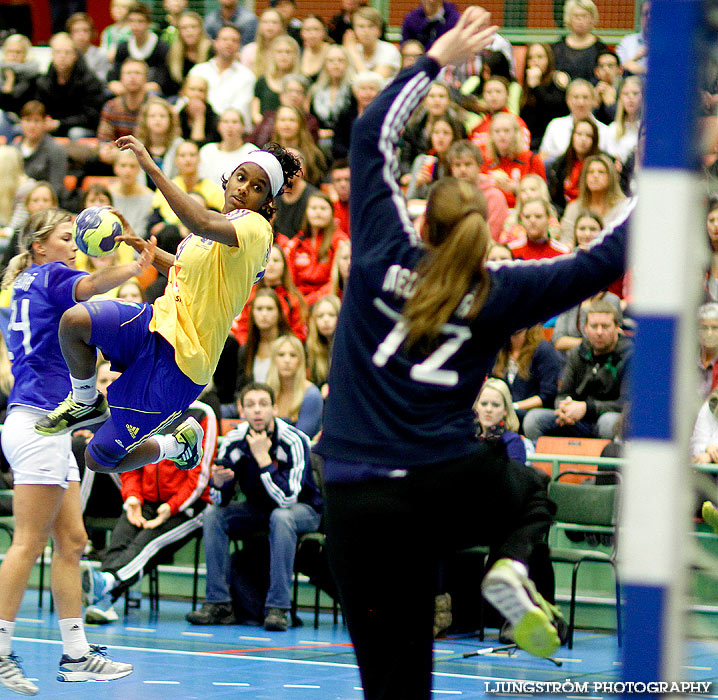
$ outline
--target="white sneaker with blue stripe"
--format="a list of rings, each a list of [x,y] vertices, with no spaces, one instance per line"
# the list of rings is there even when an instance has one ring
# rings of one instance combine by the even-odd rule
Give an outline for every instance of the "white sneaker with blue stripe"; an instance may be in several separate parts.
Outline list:
[[[134,667],[130,664],[113,661],[108,657],[106,646],[90,645],[90,651],[84,656],[78,659],[74,659],[65,654],[61,658],[57,677],[57,681],[76,682],[81,682],[93,680],[109,681],[124,677],[132,673]]]

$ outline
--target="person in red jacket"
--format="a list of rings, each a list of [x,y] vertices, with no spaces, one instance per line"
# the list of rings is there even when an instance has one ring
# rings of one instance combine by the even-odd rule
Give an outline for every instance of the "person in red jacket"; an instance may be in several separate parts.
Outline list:
[[[508,245],[515,258],[527,260],[555,257],[569,252],[569,248],[561,242],[551,238],[548,231],[551,212],[550,205],[544,198],[533,198],[524,204],[521,214],[521,222],[526,232],[526,238],[515,241]]]
[[[301,229],[297,236],[289,240],[284,250],[293,280],[309,307],[321,296],[321,289],[330,279],[332,265],[335,253],[340,242],[348,239],[348,235],[336,227],[332,203],[327,195],[321,192],[311,194],[307,202],[307,207]]]
[[[82,572],[83,601],[88,605],[86,616],[89,621],[102,624],[118,619],[111,606],[126,590],[142,576],[143,571],[159,554],[176,551],[186,542],[187,536],[202,527],[203,511],[210,499],[210,482],[211,466],[216,454],[218,432],[216,415],[211,408],[196,400],[177,422],[192,416],[200,423],[204,431],[202,460],[198,466],[188,471],[178,470],[171,459],[120,474],[124,510],[113,530],[108,548],[104,554],[98,571],[86,563]]]
[[[283,249],[276,242],[272,247],[263,279],[253,287],[247,302],[240,315],[234,319],[231,329],[231,333],[240,345],[244,345],[248,339],[251,310],[251,304],[259,288],[266,287],[272,288],[276,293],[285,316],[293,333],[304,343],[307,336],[307,327],[308,309],[303,297],[295,285],[290,272]]]

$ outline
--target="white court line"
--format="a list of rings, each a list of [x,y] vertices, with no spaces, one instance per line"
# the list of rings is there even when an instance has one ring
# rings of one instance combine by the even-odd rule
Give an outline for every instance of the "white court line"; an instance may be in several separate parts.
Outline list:
[[[147,632],[156,633],[157,630],[152,628],[127,627],[125,627],[125,630],[128,631]]]
[[[314,640],[298,640],[297,644],[303,644],[320,645],[325,645],[330,646],[334,644],[333,642],[320,641]]]
[[[708,667],[692,666],[685,665],[683,668],[691,670],[700,670],[709,671],[713,670],[712,667]]]
[[[234,682],[213,682],[212,685],[217,686],[242,687],[251,687],[250,683]]]
[[[42,623],[43,621],[42,619],[26,618],[17,617],[15,622],[36,623]]]
[[[253,641],[272,641],[272,639],[270,638],[256,637],[244,636],[240,636],[239,638],[240,640]]]
[[[322,687],[319,685],[293,684],[286,684],[282,687],[288,688],[307,689],[319,689]]]
[[[209,633],[191,632],[185,631],[180,634],[187,636],[204,637],[210,638],[213,637],[213,633]]]

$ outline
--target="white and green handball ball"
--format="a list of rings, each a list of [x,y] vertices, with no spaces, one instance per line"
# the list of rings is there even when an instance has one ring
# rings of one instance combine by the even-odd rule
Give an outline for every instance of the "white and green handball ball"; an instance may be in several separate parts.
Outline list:
[[[119,217],[107,207],[95,206],[82,210],[76,218],[73,227],[73,232],[78,249],[91,257],[101,257],[109,255],[116,250],[120,243],[114,238],[123,233],[123,227]]]

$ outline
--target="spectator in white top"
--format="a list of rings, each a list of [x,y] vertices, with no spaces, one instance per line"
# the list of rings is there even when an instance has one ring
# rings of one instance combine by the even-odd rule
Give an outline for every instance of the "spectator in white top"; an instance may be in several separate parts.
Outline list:
[[[627,35],[621,40],[616,49],[616,52],[620,60],[624,73],[642,75],[646,73],[647,69],[647,54],[648,46],[646,41],[650,15],[650,0],[644,0],[641,9],[640,19],[641,31],[637,33]]]
[[[204,78],[209,85],[208,102],[217,114],[221,114],[227,109],[232,107],[240,111],[245,124],[251,123],[250,107],[254,93],[255,76],[251,70],[239,62],[238,57],[240,45],[240,31],[228,24],[220,29],[214,42],[215,57],[206,62],[195,65],[190,71],[189,75],[198,75]]]
[[[401,65],[401,55],[398,49],[390,43],[379,39],[382,29],[382,17],[377,9],[369,7],[360,7],[353,15],[353,29],[344,33],[343,44],[348,53],[353,66],[357,73],[368,70],[374,71],[386,79],[394,75],[399,69]]]
[[[540,148],[540,155],[547,165],[565,152],[570,143],[574,122],[581,119],[590,119],[596,122],[599,133],[599,146],[601,150],[606,150],[607,125],[595,120],[592,110],[596,102],[596,95],[594,87],[588,81],[579,78],[571,81],[566,92],[566,101],[570,114],[566,116],[553,119],[547,126]]]
[[[206,144],[201,148],[199,153],[200,161],[199,167],[200,177],[208,179],[216,184],[221,185],[222,176],[232,171],[245,155],[249,152],[257,149],[256,145],[244,141],[243,137],[245,129],[241,113],[233,108],[229,108],[219,117],[218,128],[221,138],[219,142]]]

